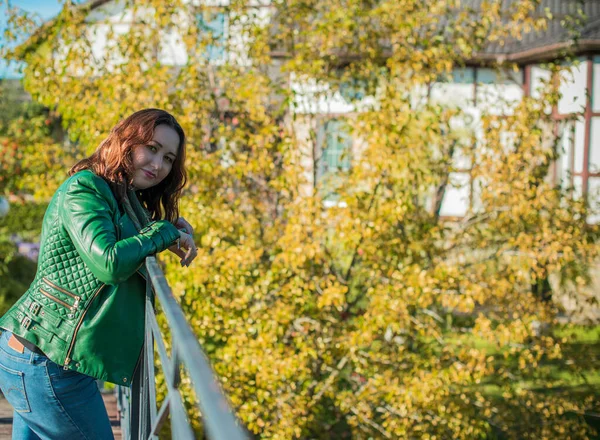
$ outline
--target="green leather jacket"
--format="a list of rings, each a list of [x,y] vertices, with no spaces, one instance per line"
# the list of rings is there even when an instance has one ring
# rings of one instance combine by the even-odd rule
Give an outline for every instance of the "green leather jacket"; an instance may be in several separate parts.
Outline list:
[[[69,369],[109,382],[129,386],[140,356],[144,341],[145,299],[146,286],[143,265],[145,257],[164,250],[173,244],[180,235],[174,224],[163,220],[151,222],[138,233],[131,219],[120,212],[117,201],[106,181],[88,170],[74,174],[62,184],[54,195],[44,216],[37,272],[34,280],[28,290],[0,320],[0,326],[38,346],[52,361]]]

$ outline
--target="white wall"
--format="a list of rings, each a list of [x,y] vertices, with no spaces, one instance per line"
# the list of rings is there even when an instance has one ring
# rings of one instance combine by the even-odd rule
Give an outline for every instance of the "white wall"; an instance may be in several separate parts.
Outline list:
[[[575,122],[574,150],[574,172],[579,173],[583,172],[584,164],[584,155],[585,133],[585,123],[582,117]]]
[[[584,58],[579,58],[579,63],[572,66],[570,70],[565,70],[561,72],[561,81],[560,92],[562,96],[558,104],[558,110],[559,114],[564,114],[575,113],[584,111],[586,102],[587,76],[587,67],[588,61]]]
[[[574,123],[571,121],[561,124],[559,136],[561,137],[560,144],[561,151],[560,152],[560,156],[557,162],[557,180],[561,182],[561,186],[566,187],[570,185],[572,172],[570,164],[570,160],[574,137]]]
[[[483,112],[495,115],[512,114],[515,106],[522,98],[524,93],[523,84],[523,74],[522,70],[499,71],[489,68],[476,68],[476,79],[477,84],[476,97],[477,107]]]
[[[543,89],[549,80],[551,76],[551,72],[539,65],[532,65],[530,71],[530,95],[535,98],[539,98]]]
[[[588,197],[589,205],[591,213],[588,217],[587,220],[588,223],[593,224],[600,223],[600,178],[594,177],[590,177],[588,181]]]
[[[500,85],[486,84],[477,86],[477,106],[484,112],[497,115],[506,114],[512,114],[514,107],[523,98],[523,86],[516,84],[511,85],[505,84]]]
[[[600,173],[600,116],[596,116],[591,118],[590,148],[589,155],[589,169],[590,173]]]
[[[86,18],[88,25],[86,35],[91,47],[91,53],[87,65],[94,65],[106,67],[110,72],[115,65],[126,61],[122,58],[114,55],[112,49],[114,42],[108,42],[108,37],[111,30],[118,36],[128,33],[132,23],[145,17],[149,20],[153,19],[154,9],[137,7],[134,12],[133,8],[127,8],[126,0],[113,0],[91,11]],[[221,64],[225,62],[229,62],[241,65],[249,65],[250,61],[247,52],[250,37],[244,30],[245,24],[251,20],[256,25],[268,25],[273,10],[266,7],[250,7],[261,3],[257,1],[248,2],[247,14],[240,17],[231,25],[225,17],[225,26],[223,40],[227,43],[222,57],[211,59],[211,64]],[[173,27],[167,32],[163,32],[162,41],[158,56],[159,61],[166,65],[177,66],[185,65],[188,61],[189,56],[198,56],[202,54],[187,50],[182,36],[185,32],[180,31],[188,26],[197,26],[195,18],[188,16],[183,12],[173,17]],[[210,0],[201,2],[208,6],[224,6],[228,5],[228,0]],[[63,58],[67,52],[63,49],[55,55],[59,59]],[[81,69],[75,69],[72,74],[76,76],[84,74]],[[198,4],[199,0],[192,0],[192,3]]]
[[[437,104],[454,108],[462,108],[462,109],[474,107],[474,88],[472,84],[448,83],[436,83],[432,85],[430,95],[430,103]]]
[[[297,114],[343,114],[365,110],[371,108],[375,105],[375,101],[374,97],[368,96],[364,98],[359,102],[351,103],[344,99],[339,91],[333,91],[327,84],[319,83],[312,78],[302,77],[292,74],[290,78],[290,87],[294,94],[293,102],[290,105],[290,110]]]
[[[463,173],[450,173],[449,181],[443,198],[440,215],[445,216],[452,216],[461,217],[466,214],[469,205],[470,187],[469,189],[470,179],[469,174]]]

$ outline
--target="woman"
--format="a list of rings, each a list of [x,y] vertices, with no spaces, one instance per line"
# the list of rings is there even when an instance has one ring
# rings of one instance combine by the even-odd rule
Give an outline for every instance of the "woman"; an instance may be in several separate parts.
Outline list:
[[[0,388],[14,409],[13,439],[113,439],[110,422],[96,383],[96,378],[128,387],[139,362],[144,340],[144,314],[146,291],[144,258],[167,249],[181,257],[181,265],[188,266],[197,254],[190,225],[178,215],[178,203],[185,181],[185,134],[173,116],[162,110],[146,109],[135,113],[116,125],[94,154],[76,164],[70,171],[70,177],[58,189],[51,200],[44,217],[37,273],[29,289],[0,320],[0,327],[5,330],[0,338]]]

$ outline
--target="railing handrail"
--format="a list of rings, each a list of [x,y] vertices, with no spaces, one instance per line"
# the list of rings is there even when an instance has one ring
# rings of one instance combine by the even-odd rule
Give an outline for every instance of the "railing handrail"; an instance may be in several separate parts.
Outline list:
[[[148,273],[146,303],[146,340],[140,365],[133,380],[131,390],[119,386],[119,408],[121,414],[123,437],[130,440],[133,436],[146,439],[154,439],[167,416],[170,412],[172,430],[176,439],[193,438],[193,432],[185,414],[184,406],[179,391],[179,366],[183,365],[190,377],[197,399],[206,432],[210,439],[221,440],[245,440],[249,438],[232,411],[207,358],[175,298],[155,257],[146,257],[145,264]],[[168,393],[159,412],[156,407],[154,368],[154,342],[156,342],[168,389]],[[172,357],[168,357],[156,319],[152,302],[152,286],[164,313],[171,332],[172,342]]]

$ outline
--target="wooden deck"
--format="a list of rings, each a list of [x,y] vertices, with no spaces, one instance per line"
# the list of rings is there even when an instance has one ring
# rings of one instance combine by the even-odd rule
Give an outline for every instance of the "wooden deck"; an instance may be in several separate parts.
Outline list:
[[[0,440],[11,440],[13,410],[0,392]],[[109,415],[115,438],[115,440],[121,440],[121,431],[117,413],[117,406],[116,397],[114,393],[103,394],[104,401]]]

